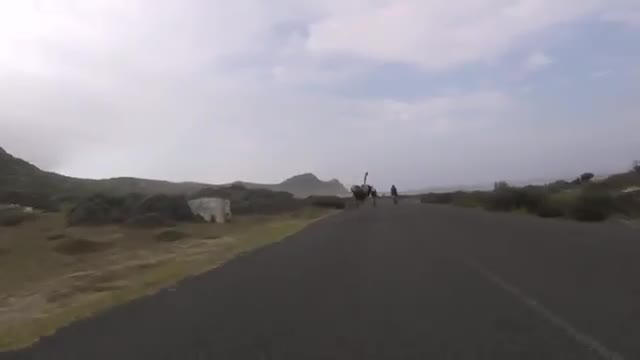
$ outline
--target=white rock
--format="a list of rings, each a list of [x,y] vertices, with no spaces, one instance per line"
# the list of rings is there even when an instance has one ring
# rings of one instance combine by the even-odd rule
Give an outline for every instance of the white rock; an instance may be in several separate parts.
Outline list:
[[[220,198],[198,198],[200,199],[195,199],[188,202],[189,206],[194,214],[200,216],[208,222],[215,220],[216,223],[223,223],[231,218],[231,208],[229,200]]]

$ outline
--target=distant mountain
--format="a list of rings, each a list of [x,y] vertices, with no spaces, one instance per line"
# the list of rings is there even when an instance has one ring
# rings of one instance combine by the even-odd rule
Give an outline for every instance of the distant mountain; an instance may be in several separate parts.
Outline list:
[[[191,193],[207,187],[215,187],[226,186],[191,182],[182,182],[178,183],[166,181],[125,177],[97,180],[76,178],[45,171],[26,161],[13,156],[0,147],[0,192],[16,191],[45,193],[59,195],[81,195],[98,192],[121,194],[136,192],[147,194],[158,193],[176,194],[183,193]],[[319,180],[314,174],[301,174],[288,179],[279,184],[259,184],[244,182],[235,182],[249,188],[256,189],[260,188],[276,191],[283,191],[291,193],[297,197],[306,197],[312,195],[344,195],[348,190],[337,180],[325,181]]]
[[[349,193],[345,186],[336,179],[328,181],[319,180],[314,174],[308,173],[294,176],[286,180],[279,184],[260,184],[244,182],[236,182],[250,189],[260,188],[275,191],[285,191],[291,193],[297,197],[305,197],[313,195],[322,196],[329,196],[334,195],[341,196]]]

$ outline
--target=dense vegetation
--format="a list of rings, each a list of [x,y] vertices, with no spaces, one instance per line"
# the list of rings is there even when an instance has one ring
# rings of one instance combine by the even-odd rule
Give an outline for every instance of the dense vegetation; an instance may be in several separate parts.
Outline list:
[[[345,209],[347,206],[347,201],[343,198],[335,196],[313,196],[306,199],[312,206],[324,208],[337,209]]]
[[[188,200],[205,197],[217,197],[231,200],[233,215],[274,215],[297,210],[307,206],[327,208],[343,209],[347,206],[345,200],[338,197],[311,197],[304,200],[294,198],[292,194],[284,192],[277,192],[261,189],[248,189],[240,185],[234,185],[223,188],[206,188],[188,195],[169,195],[165,194],[147,195],[136,193],[124,195],[114,195],[96,194],[85,198],[79,201],[68,211],[68,225],[102,225],[116,223],[123,223],[130,226],[143,227],[166,226],[175,222],[194,221],[202,220],[193,215],[188,205]]]
[[[542,186],[513,187],[505,182],[496,182],[493,191],[430,193],[422,196],[421,201],[425,203],[440,204],[449,204],[468,207],[478,207],[493,211],[509,212],[514,211],[522,211],[542,217],[552,218],[559,217],[569,218],[581,221],[603,221],[614,215],[629,217],[640,217],[640,191],[633,191],[634,187],[640,186],[640,164],[635,164],[633,170],[626,173],[614,175],[601,181],[593,181],[594,176],[591,172],[583,174],[575,180],[571,182],[561,180]]]
[[[257,184],[237,182],[230,185],[210,185],[198,183],[181,183],[131,178],[120,178],[100,180],[78,179],[44,171],[26,161],[15,157],[0,148],[0,204],[16,204],[44,211],[66,211],[69,225],[98,225],[120,223],[138,227],[154,227],[185,221],[198,221],[188,206],[188,200],[203,197],[217,197],[231,200],[233,215],[263,214],[272,215],[297,210],[306,206],[326,207],[340,209],[346,207],[346,203],[337,196],[326,196],[326,194],[343,194],[348,192],[338,180],[322,181],[312,174],[304,174],[292,177],[279,184]],[[3,211],[1,223],[6,226],[24,221],[28,216]],[[305,199],[305,194],[323,194]]]

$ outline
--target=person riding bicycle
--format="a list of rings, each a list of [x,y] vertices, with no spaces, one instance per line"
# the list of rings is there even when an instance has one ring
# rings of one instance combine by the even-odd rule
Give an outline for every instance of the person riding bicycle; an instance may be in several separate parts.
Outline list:
[[[374,208],[376,206],[377,192],[377,191],[374,186],[373,188],[372,186],[371,191],[371,196],[373,203]]]
[[[394,203],[397,203],[397,199],[398,195],[397,189],[394,184],[393,186],[392,184],[391,190],[391,194],[393,198]]]

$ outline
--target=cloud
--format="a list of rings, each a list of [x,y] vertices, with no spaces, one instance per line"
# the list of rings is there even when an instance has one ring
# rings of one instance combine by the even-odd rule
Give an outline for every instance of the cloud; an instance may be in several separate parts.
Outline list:
[[[535,52],[530,55],[526,60],[524,64],[524,68],[529,71],[533,71],[541,69],[550,65],[554,62],[549,56],[542,52]]]
[[[613,5],[603,0],[564,2],[548,0],[470,0],[466,2],[426,0],[229,1],[72,0],[0,1],[0,146],[45,168],[79,176],[106,177],[121,175],[218,182],[237,180],[278,181],[296,172],[313,171],[324,177],[359,181],[362,172],[369,168],[380,182],[392,181],[398,184],[442,183],[528,173],[523,164],[542,163],[541,155],[535,155],[536,145],[546,131],[571,138],[572,131],[556,131],[556,124],[540,125],[538,129],[529,129],[526,118],[549,115],[531,113],[522,93],[520,98],[493,83],[471,86],[465,72],[455,81],[442,85],[429,76],[424,84],[433,87],[429,92],[373,98],[366,88],[349,97],[341,95],[340,86],[380,70],[381,63],[399,63],[417,75],[466,71],[469,65],[497,62],[510,55],[533,51],[526,45],[549,36],[558,27],[587,20],[630,22],[612,13],[635,7],[634,3],[620,0]],[[532,67],[548,66],[548,55],[533,53]],[[575,144],[559,138],[553,145],[565,150]],[[383,87],[387,84],[373,80],[371,86]],[[447,93],[446,87],[459,88],[458,93]]]
[[[626,24],[633,27],[640,26],[640,4],[635,0],[612,0],[607,8],[602,12],[601,17],[603,21]]]
[[[605,69],[603,70],[595,71],[591,73],[591,77],[594,78],[602,78],[610,76],[613,72],[613,70],[609,69]]]
[[[501,56],[517,45],[524,37],[539,34],[554,27],[575,21],[596,11],[603,2],[594,0],[576,2],[561,2],[550,0],[526,0],[515,2],[499,0],[481,0],[462,2],[443,2],[432,0],[402,0],[398,1],[378,1],[375,6],[364,5],[356,10],[332,14],[311,25],[307,48],[318,55],[350,55],[382,62],[394,62],[414,64],[430,70],[443,70],[470,63],[489,62]]]
[[[619,22],[634,26],[640,26],[640,10],[636,10],[638,11],[634,11],[628,12],[629,11],[608,12],[603,15],[603,20],[615,22]]]

